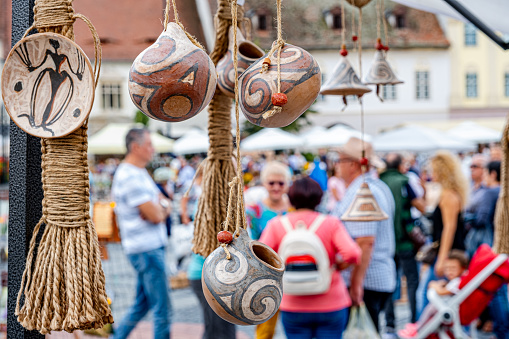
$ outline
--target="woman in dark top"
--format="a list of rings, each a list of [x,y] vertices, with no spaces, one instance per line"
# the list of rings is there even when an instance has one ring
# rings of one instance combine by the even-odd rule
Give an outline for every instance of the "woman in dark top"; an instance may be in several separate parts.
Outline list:
[[[466,204],[468,196],[468,182],[465,176],[461,170],[461,166],[458,158],[449,152],[439,150],[431,160],[432,180],[440,184],[442,189],[439,202],[432,216],[433,226],[433,241],[439,241],[438,254],[435,264],[429,270],[427,278],[423,279],[424,284],[423,293],[423,302],[419,310],[422,311],[428,302],[426,294],[428,285],[431,280],[435,280],[444,276],[444,263],[448,256],[448,253],[453,249],[465,250],[464,239],[465,233],[462,212]]]

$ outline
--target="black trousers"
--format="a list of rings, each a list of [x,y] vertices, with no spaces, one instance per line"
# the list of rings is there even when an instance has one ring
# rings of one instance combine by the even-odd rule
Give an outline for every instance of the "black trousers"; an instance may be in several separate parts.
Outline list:
[[[383,292],[379,292],[365,289],[364,292],[364,299],[363,297],[364,302],[377,331],[379,332],[379,316],[380,312],[384,309],[386,302],[392,295],[392,293]]]
[[[193,291],[196,295],[200,303],[203,313],[204,320],[205,326],[205,330],[203,335],[203,339],[235,339],[236,333],[235,329],[235,325],[228,322],[219,317],[212,309],[209,305],[203,293],[201,280],[190,280],[190,284]]]
[[[406,277],[407,287],[407,291],[411,312],[411,323],[416,323],[416,294],[419,283],[419,273],[414,251],[405,251],[397,254],[395,258],[396,268],[397,272],[401,267],[403,275]],[[385,312],[387,327],[395,328],[395,320],[393,300],[392,301],[392,295],[388,300],[385,308]]]

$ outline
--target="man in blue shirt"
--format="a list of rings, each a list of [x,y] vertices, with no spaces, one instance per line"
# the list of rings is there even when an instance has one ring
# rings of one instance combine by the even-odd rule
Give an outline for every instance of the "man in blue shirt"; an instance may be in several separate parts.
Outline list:
[[[126,136],[127,155],[115,173],[112,185],[112,195],[116,205],[115,210],[117,217],[124,251],[137,273],[137,288],[135,301],[114,333],[114,339],[125,339],[147,312],[152,308],[154,320],[154,339],[168,339],[170,335],[170,326],[171,304],[169,296],[169,288],[165,268],[165,248],[167,241],[167,234],[165,221],[170,212],[170,204],[162,195],[154,182],[145,168],[151,160],[154,151],[148,130],[135,128],[129,131]]]
[[[377,330],[379,329],[378,317],[387,300],[394,291],[396,283],[396,275],[394,258],[395,250],[395,239],[393,221],[395,210],[394,199],[388,185],[368,174],[363,175],[360,163],[363,145],[365,149],[365,154],[369,161],[373,160],[372,145],[352,136],[340,151],[339,163],[341,176],[347,187],[344,197],[337,206],[333,214],[339,218],[345,213],[353,201],[360,186],[364,181],[368,184],[371,191],[381,209],[388,215],[388,219],[380,221],[368,221],[360,222],[344,221],[343,223],[350,235],[358,244],[362,251],[361,263],[352,269],[343,271],[343,277],[349,289],[353,305],[359,305],[364,301]]]

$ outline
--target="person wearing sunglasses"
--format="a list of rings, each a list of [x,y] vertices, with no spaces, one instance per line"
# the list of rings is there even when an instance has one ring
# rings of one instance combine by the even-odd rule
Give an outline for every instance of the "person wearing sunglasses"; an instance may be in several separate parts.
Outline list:
[[[248,220],[250,237],[255,240],[259,239],[268,222],[275,217],[286,214],[290,208],[290,204],[286,194],[288,190],[290,179],[290,171],[289,167],[282,163],[277,161],[267,162],[261,172],[261,182],[267,192],[267,196],[260,201],[248,205],[246,209],[246,215]],[[255,339],[271,339],[274,335],[278,314],[277,312],[271,319],[264,323],[257,326]]]

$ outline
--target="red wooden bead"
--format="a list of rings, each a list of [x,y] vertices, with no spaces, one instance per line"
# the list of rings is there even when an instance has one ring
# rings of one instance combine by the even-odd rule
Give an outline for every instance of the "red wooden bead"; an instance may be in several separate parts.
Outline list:
[[[390,46],[386,45],[384,46],[383,47],[383,48],[385,51],[389,51],[389,47]]]
[[[360,162],[361,166],[367,166],[368,164],[368,159],[364,157],[360,159]]]
[[[375,45],[375,48],[378,50],[383,50],[384,48],[383,44],[377,42]]]
[[[227,231],[222,231],[218,233],[217,238],[220,243],[230,244],[233,240],[233,234]]]
[[[287,95],[283,93],[274,93],[272,96],[272,104],[275,106],[284,106],[288,101]]]
[[[354,35],[353,34],[352,39],[354,42],[358,40],[358,36]]]
[[[345,49],[341,49],[340,51],[340,55],[344,57],[346,57],[348,55],[348,51]]]

